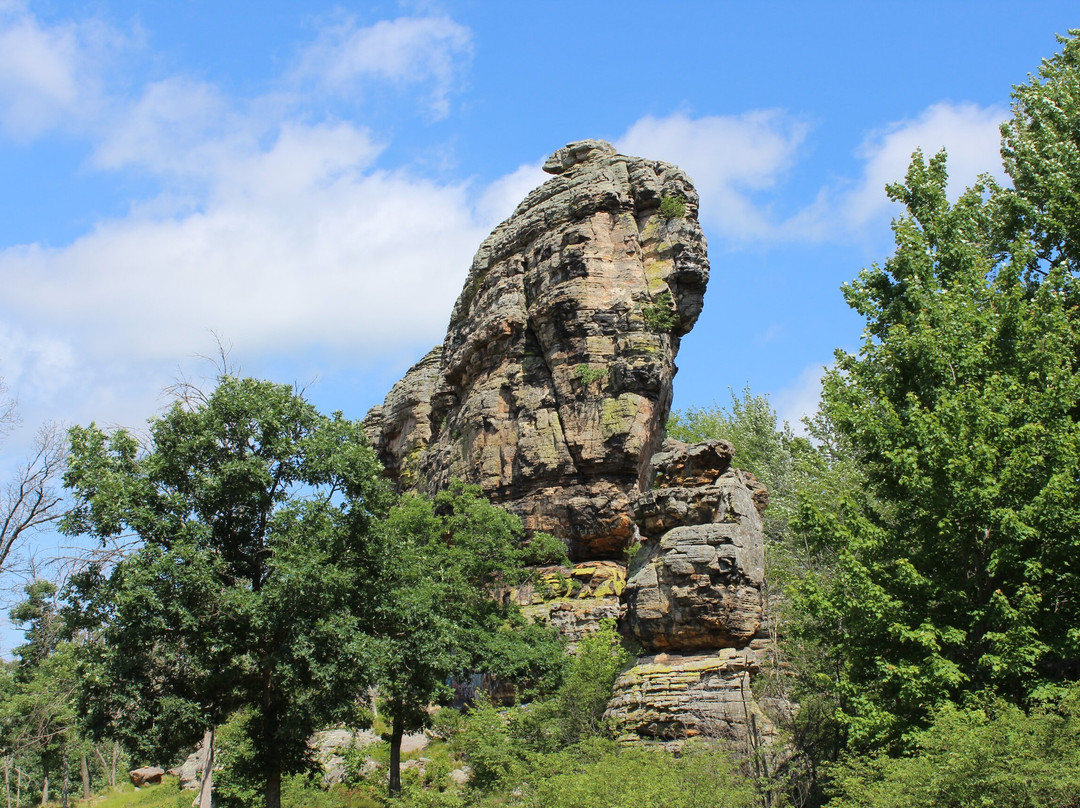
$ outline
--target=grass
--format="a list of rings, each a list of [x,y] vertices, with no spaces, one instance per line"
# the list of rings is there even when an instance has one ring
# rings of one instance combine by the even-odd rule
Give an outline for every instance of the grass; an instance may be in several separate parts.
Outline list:
[[[71,802],[72,804],[97,808],[189,808],[194,797],[194,791],[178,791],[177,779],[173,777],[163,777],[161,784],[136,789],[129,784],[122,785],[117,791],[111,791],[102,796],[95,797],[88,801],[80,800]]]

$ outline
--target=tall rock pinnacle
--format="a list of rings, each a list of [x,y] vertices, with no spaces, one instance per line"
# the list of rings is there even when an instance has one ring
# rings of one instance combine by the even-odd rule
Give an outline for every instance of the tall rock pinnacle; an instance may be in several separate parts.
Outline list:
[[[678,743],[690,736],[713,735],[753,749],[775,737],[775,730],[749,686],[769,644],[762,599],[764,556],[760,517],[768,494],[752,476],[730,467],[735,447],[718,440],[689,446],[663,439],[680,339],[692,328],[701,310],[709,271],[705,241],[697,220],[698,198],[687,176],[673,165],[619,154],[606,142],[586,139],[557,150],[543,167],[554,177],[532,192],[480,246],[452,315],[445,340],[412,368],[365,420],[365,429],[398,487],[435,493],[456,477],[480,485],[489,498],[521,516],[528,529],[547,531],[567,542],[573,568],[543,568],[536,583],[510,593],[530,615],[554,625],[572,643],[591,633],[603,620],[615,618],[645,653],[617,681],[606,716],[623,736]]]
[[[574,559],[619,559],[636,532],[629,496],[648,483],[650,457],[659,447],[670,406],[678,341],[692,328],[700,312],[708,276],[705,240],[697,221],[698,197],[687,175],[671,164],[621,155],[607,142],[585,139],[555,151],[543,168],[554,177],[532,192],[480,246],[452,315],[444,343],[415,366],[365,421],[370,439],[400,486],[434,493],[455,477],[480,485],[490,498],[520,515],[529,529],[547,531],[565,540]]]

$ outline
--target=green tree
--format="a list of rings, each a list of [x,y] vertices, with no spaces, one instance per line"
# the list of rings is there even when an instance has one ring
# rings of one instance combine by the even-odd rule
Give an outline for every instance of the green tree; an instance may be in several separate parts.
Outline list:
[[[828,576],[811,576],[795,590],[799,607],[834,661],[833,681],[853,748],[908,746],[939,705],[973,691],[989,691],[1016,703],[1034,704],[1080,671],[1080,580],[1074,564],[1080,548],[1080,324],[1076,276],[1075,175],[1067,174],[1077,143],[1056,144],[1064,131],[1080,128],[1077,41],[1072,38],[1029,84],[1015,90],[1014,118],[1004,128],[1006,163],[1017,187],[1005,190],[985,176],[953,204],[946,197],[947,173],[944,152],[928,160],[916,153],[904,183],[889,186],[889,195],[907,209],[894,223],[896,250],[883,266],[873,265],[843,289],[849,304],[867,319],[866,338],[858,354],[838,353],[836,368],[824,380],[823,410],[863,463],[869,496],[825,503],[804,501],[800,525],[803,535],[834,555],[837,564]]]
[[[79,687],[75,644],[63,639],[64,625],[55,603],[56,584],[38,579],[25,587],[26,598],[10,612],[11,622],[24,626],[25,642],[14,650],[16,661],[6,671],[6,681],[0,685],[0,740],[6,757],[23,762],[23,769],[37,773],[41,786],[42,802],[48,801],[53,774],[62,769],[65,773],[62,792],[66,801],[68,785],[68,763],[71,753],[78,755],[84,751],[77,719],[76,696]]]
[[[552,630],[526,623],[517,606],[504,596],[508,588],[522,583],[531,575],[524,564],[565,559],[565,547],[540,533],[527,546],[520,519],[487,501],[476,486],[465,486],[455,480],[450,489],[433,497],[407,496],[391,512],[386,525],[395,560],[387,591],[378,608],[379,632],[386,642],[386,658],[379,691],[392,722],[390,769],[390,794],[400,794],[400,748],[403,733],[420,729],[429,722],[428,706],[451,693],[448,681],[481,672],[518,683],[547,678],[563,651]]]
[[[1075,805],[1080,788],[1080,690],[1074,684],[1059,703],[1037,707],[1028,714],[1015,706],[997,700],[981,707],[959,708],[948,704],[936,713],[929,729],[916,735],[914,754],[897,759],[875,754],[848,757],[832,768],[832,808],[968,808],[982,805],[997,808],[1064,808]]]
[[[62,524],[65,532],[107,538],[133,532],[140,547],[110,569],[93,568],[73,582],[70,598],[81,619],[95,632],[84,674],[83,702],[98,730],[120,735],[142,755],[173,753],[188,746],[240,708],[249,707],[255,766],[263,778],[266,808],[280,808],[281,774],[304,768],[308,755],[306,740],[316,728],[347,717],[357,695],[374,680],[379,646],[370,633],[388,559],[378,523],[391,501],[358,422],[322,415],[291,387],[224,375],[211,393],[176,402],[163,416],[151,420],[146,448],[124,429],[108,433],[94,426],[73,429],[66,482],[75,505]]]

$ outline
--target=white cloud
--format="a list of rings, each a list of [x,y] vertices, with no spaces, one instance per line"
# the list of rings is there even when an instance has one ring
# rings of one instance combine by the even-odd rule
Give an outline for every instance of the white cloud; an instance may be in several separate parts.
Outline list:
[[[55,393],[76,370],[76,361],[70,344],[57,334],[7,325],[0,325],[0,376],[12,392],[20,396],[28,396],[35,399],[47,398]]]
[[[787,421],[796,434],[805,435],[806,431],[802,423],[803,418],[812,416],[818,411],[822,386],[821,382],[829,363],[821,362],[807,365],[792,383],[775,394],[773,400],[780,422]]]
[[[692,178],[700,195],[702,223],[730,242],[812,242],[858,238],[874,225],[886,222],[894,210],[885,193],[885,185],[903,179],[913,152],[920,147],[928,157],[944,147],[949,152],[950,194],[954,199],[984,171],[1004,178],[999,152],[999,123],[1008,116],[1004,108],[942,102],[929,107],[915,119],[896,122],[868,136],[855,152],[863,167],[858,179],[822,185],[815,198],[787,218],[778,218],[769,203],[779,195],[774,192],[797,161],[799,149],[808,131],[808,124],[778,110],[756,110],[737,116],[716,116],[693,119],[680,113],[664,118],[647,117],[637,121],[617,143],[620,150],[630,154],[657,155],[684,168]]]
[[[175,77],[147,84],[140,97],[117,114],[106,129],[93,157],[94,166],[101,169],[137,168],[170,178],[213,175],[219,169],[231,140],[234,148],[251,147],[257,133],[250,131],[253,122],[242,118],[230,124],[230,106],[213,85],[180,77]]]
[[[294,125],[283,130],[275,146],[220,177],[213,193],[198,212],[166,218],[128,218],[104,223],[66,248],[49,249],[34,245],[0,251],[0,274],[9,279],[6,302],[23,316],[65,325],[83,332],[84,347],[104,356],[119,352],[135,357],[180,357],[205,342],[208,329],[219,332],[245,350],[298,350],[315,343],[373,353],[381,347],[437,340],[483,231],[474,222],[464,186],[444,186],[398,173],[359,173],[360,159],[352,164],[328,161],[324,141],[338,139],[355,148],[356,132],[311,130]],[[362,145],[351,154],[368,155]]]
[[[113,31],[96,21],[77,22],[69,21],[53,26],[44,25],[20,3],[0,3],[0,128],[17,139],[29,139],[54,126],[71,124],[91,117],[96,112],[101,95],[100,70],[103,54],[123,40]]]
[[[477,204],[477,219],[490,230],[510,216],[518,205],[524,200],[528,193],[551,177],[542,171],[543,160],[533,163],[525,164],[509,174],[492,182],[483,192]]]
[[[859,228],[874,218],[880,218],[889,211],[890,203],[884,191],[886,184],[903,180],[914,151],[920,148],[927,159],[944,147],[948,151],[949,195],[954,199],[982,173],[992,173],[1001,180],[1005,178],[1000,156],[1000,123],[1008,117],[1008,111],[1000,107],[981,107],[972,103],[954,104],[943,102],[928,107],[916,119],[897,122],[868,136],[856,154],[866,162],[863,175],[855,188],[843,197],[841,207],[843,218],[853,228]]]
[[[399,84],[431,83],[433,87],[427,101],[435,117],[444,117],[449,111],[448,96],[460,68],[472,56],[471,30],[445,16],[423,17],[409,17],[380,21],[368,27],[358,27],[350,20],[324,30],[318,40],[302,52],[294,77],[303,81],[313,80],[328,91],[351,96],[364,94],[366,80],[377,79]]]
[[[246,357],[305,352],[317,346],[349,355],[357,362],[439,340],[476,248],[507,204],[508,195],[533,182],[524,168],[485,190],[376,167],[384,146],[366,127],[339,120],[323,122],[311,115],[312,97],[280,91],[249,99],[230,98],[213,84],[175,76],[145,85],[131,102],[113,95],[84,133],[95,137],[90,165],[99,170],[122,170],[160,181],[160,193],[133,202],[128,214],[102,220],[68,245],[22,244],[0,249],[0,276],[6,280],[0,311],[6,330],[0,331],[1,370],[44,418],[60,398],[69,421],[145,414],[156,390],[172,376],[167,367],[211,346],[214,330]],[[333,90],[364,89],[373,80],[396,83],[443,110],[460,61],[469,55],[469,30],[445,18],[406,18],[361,29],[343,24],[306,50],[307,81],[317,79]],[[16,23],[38,31],[58,61],[52,94],[59,106],[78,95],[79,30],[72,25],[46,31],[20,8],[0,4],[0,30],[12,30]]]
[[[755,110],[736,116],[711,116],[694,119],[680,113],[665,118],[645,117],[636,122],[616,143],[621,152],[636,155],[662,155],[664,160],[678,165],[690,174],[701,197],[701,214],[705,224],[731,241],[748,241],[772,235],[776,228],[767,209],[758,200],[761,191],[775,187],[795,161],[798,149],[807,132],[807,124],[778,110]]]

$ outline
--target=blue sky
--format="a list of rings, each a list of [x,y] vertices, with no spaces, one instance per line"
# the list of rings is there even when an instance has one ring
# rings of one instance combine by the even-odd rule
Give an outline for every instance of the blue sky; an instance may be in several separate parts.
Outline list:
[[[0,375],[19,399],[25,427],[0,446],[3,467],[23,454],[33,428],[43,420],[140,426],[164,404],[159,391],[180,373],[196,377],[210,370],[196,356],[215,353],[214,332],[232,347],[231,358],[245,373],[307,384],[318,406],[361,418],[410,364],[441,338],[473,253],[486,233],[537,183],[545,155],[571,140],[600,136],[628,153],[679,163],[697,182],[713,270],[704,313],[679,355],[675,407],[726,402],[728,387],[770,394],[781,414],[793,419],[812,408],[820,370],[836,348],[856,349],[862,325],[843,303],[838,286],[890,252],[890,208],[882,186],[901,177],[912,150],[949,148],[957,188],[982,171],[999,173],[997,124],[1008,115],[1009,91],[1057,49],[1054,35],[1080,24],[1075,2],[537,2],[225,3],[196,0],[0,1]]]

